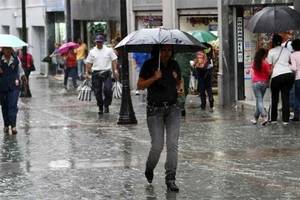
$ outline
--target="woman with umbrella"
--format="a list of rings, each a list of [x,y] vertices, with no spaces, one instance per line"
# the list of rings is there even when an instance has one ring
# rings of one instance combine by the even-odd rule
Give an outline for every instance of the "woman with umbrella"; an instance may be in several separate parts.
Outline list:
[[[151,138],[151,147],[146,165],[145,175],[149,183],[152,183],[154,174],[153,172],[159,160],[161,152],[164,146],[164,131],[166,130],[167,159],[165,165],[166,174],[165,179],[166,184],[169,191],[179,192],[179,188],[175,184],[178,154],[178,142],[180,127],[180,108],[177,103],[177,99],[178,95],[183,95],[183,89],[181,86],[181,75],[179,67],[176,61],[172,59],[173,52],[171,45],[161,45],[160,50],[154,47],[152,54],[152,58],[144,63],[140,72],[137,87],[140,90],[147,89],[148,94],[147,99],[147,123]]]
[[[288,125],[290,112],[289,97],[290,90],[294,82],[294,75],[289,67],[289,62],[291,53],[287,48],[281,47],[282,41],[282,36],[275,34],[272,39],[272,45],[273,47],[268,53],[267,59],[268,63],[272,64],[271,87],[270,85],[271,91],[271,100],[272,98],[271,105],[271,122],[275,123],[277,121],[278,111],[279,93],[281,93],[282,109],[282,120],[284,125]]]
[[[21,66],[20,62],[18,58],[11,47],[3,47],[0,53],[0,101],[1,105],[4,124],[4,132],[7,133],[9,132],[9,127],[11,127],[12,134],[17,134],[16,123],[17,114],[18,110],[17,104],[20,91],[20,76],[23,76],[24,72]],[[25,79],[27,78],[24,76]]]

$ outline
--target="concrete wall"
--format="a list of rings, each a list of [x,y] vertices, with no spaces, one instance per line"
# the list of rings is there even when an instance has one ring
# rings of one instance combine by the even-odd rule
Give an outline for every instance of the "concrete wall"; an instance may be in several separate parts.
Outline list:
[[[114,20],[119,21],[120,19],[120,1],[118,0],[88,0],[90,1],[82,0],[72,0],[71,3],[71,11],[72,19],[83,20]]]

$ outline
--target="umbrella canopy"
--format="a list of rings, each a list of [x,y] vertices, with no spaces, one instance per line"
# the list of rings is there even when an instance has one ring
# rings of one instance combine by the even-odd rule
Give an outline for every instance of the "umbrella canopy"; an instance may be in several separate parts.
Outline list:
[[[194,31],[190,34],[192,35],[198,40],[203,43],[206,43],[216,40],[218,37],[210,32],[206,31]]]
[[[290,30],[296,30],[300,28],[300,13],[293,9],[289,7],[285,6],[276,6],[272,7],[266,7],[264,8],[253,16],[251,18],[247,26],[247,27],[251,32],[258,33],[277,33],[284,32]]]
[[[60,54],[64,54],[68,53],[69,50],[72,49],[78,48],[80,45],[77,43],[72,42],[68,42],[66,43],[65,43],[59,47],[58,52]]]
[[[10,47],[15,48],[19,47],[28,46],[28,44],[24,42],[24,41],[13,35],[5,34],[0,34],[0,47]]]
[[[147,29],[142,29],[135,31],[131,33],[118,43],[118,45],[114,48],[119,49],[123,48],[128,52],[150,52],[155,45],[166,45],[164,44],[172,45],[175,52],[191,52],[206,48],[205,45],[201,44],[199,41],[189,34],[185,32],[181,31],[177,29],[153,28],[145,28]]]

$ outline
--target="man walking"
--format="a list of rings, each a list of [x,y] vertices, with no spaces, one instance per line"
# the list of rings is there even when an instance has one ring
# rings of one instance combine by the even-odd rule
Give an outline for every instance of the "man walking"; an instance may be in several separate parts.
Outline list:
[[[86,60],[86,71],[88,74],[92,74],[92,87],[94,91],[99,109],[98,115],[103,115],[103,107],[105,113],[109,113],[109,106],[112,101],[112,76],[111,78],[112,72],[115,79],[118,80],[119,76],[117,69],[117,57],[113,50],[114,49],[109,48],[103,44],[105,40],[102,35],[97,35],[95,40],[96,46],[90,51]],[[104,93],[104,98],[103,96]]]

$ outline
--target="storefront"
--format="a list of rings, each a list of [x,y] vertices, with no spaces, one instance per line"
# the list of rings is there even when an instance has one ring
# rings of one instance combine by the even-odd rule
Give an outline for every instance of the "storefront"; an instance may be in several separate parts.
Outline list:
[[[280,0],[276,1],[258,1],[242,1],[232,0],[227,3],[219,2],[219,19],[222,19],[219,32],[222,42],[220,48],[220,52],[223,54],[220,60],[219,81],[220,104],[224,106],[235,106],[239,100],[253,101],[254,99],[253,93],[251,87],[251,78],[249,72],[248,74],[256,50],[261,47],[268,49],[270,48],[270,40],[273,34],[253,33],[246,28],[249,20],[254,14],[266,6],[285,5],[294,6],[294,1],[284,1]],[[266,100],[269,99],[267,93]]]

